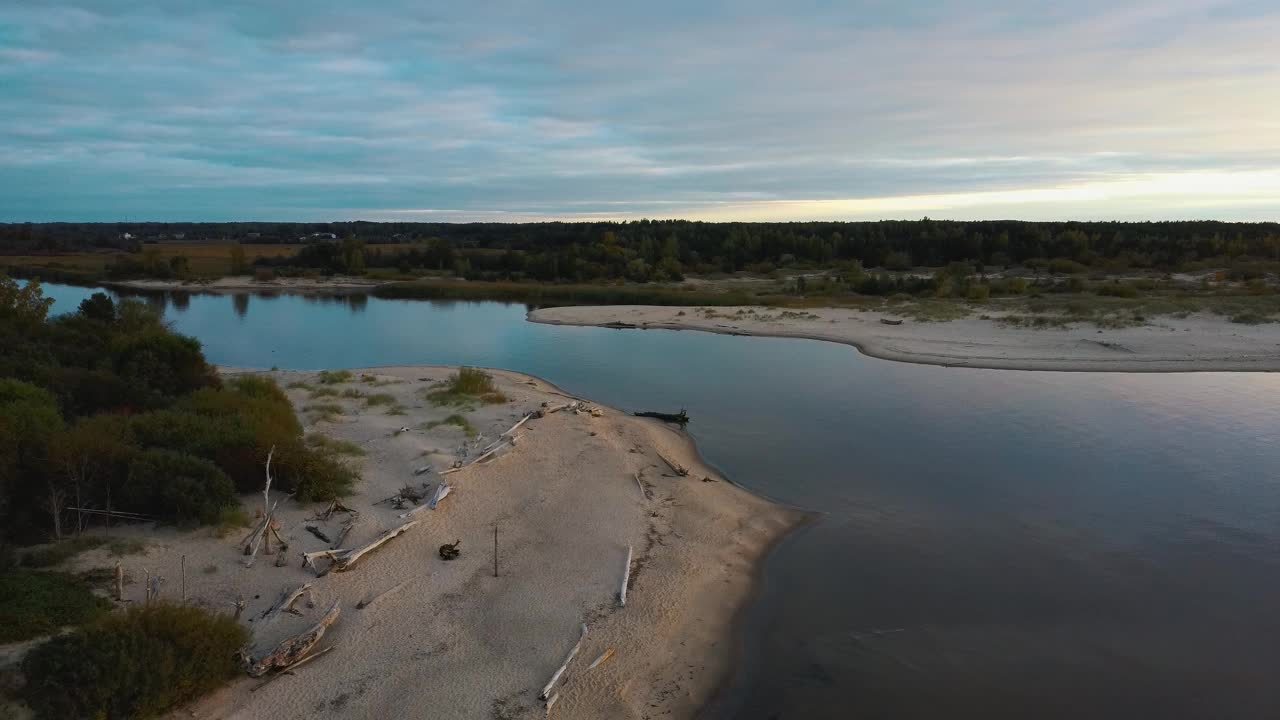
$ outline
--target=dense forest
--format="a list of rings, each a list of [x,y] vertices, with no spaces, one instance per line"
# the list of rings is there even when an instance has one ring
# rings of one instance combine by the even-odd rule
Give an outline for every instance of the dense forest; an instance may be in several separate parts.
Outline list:
[[[1229,263],[1253,260],[1280,261],[1280,224],[1194,221],[1128,223],[1118,222],[946,221],[925,219],[917,221],[758,223],[712,223],[681,221],[505,224],[389,223],[207,223],[13,224],[0,226],[0,254],[46,254],[100,250],[137,251],[152,243],[236,242],[248,244],[302,243],[306,246],[293,256],[260,258],[255,262],[285,272],[296,268],[348,274],[376,268],[454,274],[472,279],[561,281],[626,280],[638,282],[678,280],[685,274],[749,271],[765,273],[780,267],[838,267],[852,265],[897,270],[962,262],[981,268],[1025,265],[1047,267],[1051,260],[1109,271],[1140,269],[1178,270],[1206,262]],[[120,264],[120,275],[180,272],[180,268],[158,268],[135,262]]]
[[[237,492],[261,490],[266,453],[274,446],[274,476],[299,499],[318,499],[344,492],[355,476],[326,448],[308,446],[288,398],[270,380],[248,375],[224,381],[206,361],[197,340],[169,331],[152,305],[128,299],[118,303],[99,292],[83,302],[75,312],[49,318],[50,301],[35,281],[23,286],[0,275],[0,548],[7,543],[63,538],[102,521],[99,513],[110,510],[182,525],[217,523],[225,513],[238,510]]]

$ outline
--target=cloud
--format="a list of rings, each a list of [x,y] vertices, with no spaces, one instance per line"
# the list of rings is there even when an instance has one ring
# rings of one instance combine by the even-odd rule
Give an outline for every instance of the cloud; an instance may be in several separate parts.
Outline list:
[[[316,0],[305,11],[248,1],[144,3],[113,0],[32,3],[0,2],[0,220],[99,219],[326,219],[420,215],[454,219],[677,216],[725,219],[894,216],[898,213],[1015,217],[1259,217],[1266,200],[1280,200],[1266,173],[1280,168],[1280,56],[1274,48],[1280,9],[1271,4],[1231,0],[1071,3],[1049,8],[1008,0],[953,4],[926,2],[656,2],[607,9],[577,0],[428,6],[403,0],[361,4]]]

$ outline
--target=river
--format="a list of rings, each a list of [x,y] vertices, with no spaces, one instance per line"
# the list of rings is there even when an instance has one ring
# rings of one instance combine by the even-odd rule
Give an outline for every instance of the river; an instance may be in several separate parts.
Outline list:
[[[1264,718],[1280,716],[1280,618],[1280,445],[1274,441],[1280,422],[1280,374],[1113,374],[995,371],[900,364],[861,356],[853,347],[813,341],[656,330],[618,330],[527,323],[524,306],[498,303],[395,301],[372,298],[172,293],[154,298],[177,330],[199,338],[212,362],[241,367],[307,369],[409,364],[466,364],[506,368],[540,376],[572,392],[622,409],[688,410],[691,432],[705,457],[734,481],[766,497],[823,513],[819,521],[785,540],[764,564],[762,591],[746,614],[744,659],[733,681],[706,713],[711,718]],[[90,289],[47,284],[57,312],[71,309]]]

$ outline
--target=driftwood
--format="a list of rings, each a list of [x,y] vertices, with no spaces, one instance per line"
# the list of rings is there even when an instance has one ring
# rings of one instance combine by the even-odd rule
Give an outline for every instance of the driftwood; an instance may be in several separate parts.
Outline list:
[[[331,570],[344,571],[349,569],[364,556],[396,537],[402,534],[416,525],[419,521],[413,520],[383,534],[378,538],[364,547],[346,550],[341,549],[302,553],[303,565],[311,567],[317,571],[317,576],[323,576]],[[332,565],[320,572],[315,561],[320,558],[326,558],[332,560]]]
[[[572,660],[576,657],[587,634],[588,630],[586,624],[582,624],[580,637],[568,654],[563,662],[558,668],[540,693],[539,698],[544,700],[548,700],[552,690],[563,674]]]
[[[551,710],[552,708],[560,698],[559,692],[555,693],[546,700],[545,710],[547,717],[550,717]]]
[[[331,548],[336,549],[340,547],[356,523],[353,521],[349,521],[344,524],[336,540],[331,544]]]
[[[619,605],[625,607],[628,586],[631,570],[631,564],[633,553],[632,545],[628,545],[626,560],[619,593]]]
[[[891,320],[887,318],[880,318],[879,322],[885,325],[896,326],[904,324],[902,319]]]
[[[451,544],[447,543],[440,546],[438,550],[438,553],[441,559],[445,561],[450,561],[459,557],[460,553],[458,547],[460,544],[460,540],[455,540],[455,542]]]
[[[682,466],[668,458],[660,452],[655,450],[656,453],[671,470],[677,475],[683,477],[688,476],[688,470]]]
[[[244,550],[248,558],[245,562],[245,567],[252,567],[260,545],[270,529],[274,513],[279,501],[269,506],[269,490],[272,483],[272,478],[270,472],[270,466],[275,447],[271,446],[266,463],[265,472],[263,519],[250,535],[249,543]]]
[[[304,567],[310,567],[317,572],[317,577],[327,573],[327,569],[325,572],[320,572],[315,563],[318,558],[326,558],[335,561],[337,556],[343,553],[350,552],[345,550],[321,550],[323,551],[307,552],[301,553]]]
[[[588,671],[593,669],[609,660],[615,654],[615,648],[609,647],[587,667]]]
[[[635,412],[634,415],[638,417],[643,417],[659,419],[665,422],[678,424],[683,426],[689,423],[689,418],[685,410],[682,408],[679,413],[647,412]]]
[[[408,579],[363,601],[357,602],[357,609],[363,609],[368,607],[377,601],[383,598],[391,595],[397,592],[408,584]]]
[[[308,525],[304,527],[304,529],[327,544],[331,544],[332,542],[328,536],[326,535],[317,527]]]
[[[308,582],[291,591],[283,591],[280,598],[277,603],[263,613],[260,617],[264,624],[270,623],[277,619],[282,612],[294,612],[291,607],[302,595],[310,590],[312,583]]]
[[[580,404],[577,401],[559,404],[546,404],[541,408],[534,412],[534,416],[540,418],[563,410],[574,409]]]
[[[292,674],[293,670],[305,664],[326,654],[337,646],[335,645],[330,645],[301,659],[289,666],[281,668],[272,674],[266,679],[251,688],[250,691],[255,692],[265,686],[282,676]]]
[[[115,518],[132,521],[160,521],[159,517],[135,513],[116,510],[102,510],[91,508],[87,508],[72,506],[68,506],[67,510],[85,514],[107,515],[108,519]]]
[[[121,603],[124,599],[123,594],[123,583],[124,575],[121,562],[117,561],[115,566],[114,585],[115,600]]]
[[[460,471],[476,464],[483,462],[488,459],[508,444],[513,447],[517,444],[519,436],[508,436],[501,438],[493,444],[487,447],[481,455],[474,459],[460,466],[441,471],[439,475],[443,476]]]
[[[423,504],[418,506],[407,512],[399,515],[399,519],[405,519],[413,516],[427,509],[433,510],[437,508],[439,502],[449,495],[452,487],[445,483],[438,484],[428,500]]]
[[[639,472],[634,472],[633,477],[641,493],[642,497],[647,500],[648,498],[648,494],[643,485],[640,474]]]
[[[260,677],[271,670],[284,669],[294,665],[304,658],[323,636],[328,628],[337,620],[340,614],[339,604],[336,600],[318,623],[302,633],[284,640],[268,653],[250,664],[248,672],[251,677]]]

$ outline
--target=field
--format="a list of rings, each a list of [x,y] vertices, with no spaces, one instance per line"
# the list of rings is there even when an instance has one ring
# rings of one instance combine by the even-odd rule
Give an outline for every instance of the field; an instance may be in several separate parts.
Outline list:
[[[231,274],[231,243],[160,243],[144,245],[141,253],[110,252],[51,255],[28,255],[0,256],[0,268],[53,270],[56,274],[80,275],[94,277],[104,276],[112,265],[121,257],[140,260],[150,253],[155,253],[159,259],[167,263],[172,257],[183,256],[188,258],[191,275],[198,277],[218,277]],[[243,244],[246,260],[250,265],[258,257],[271,258],[293,255],[303,244]]]

